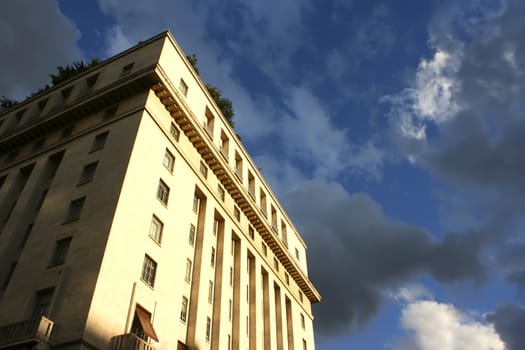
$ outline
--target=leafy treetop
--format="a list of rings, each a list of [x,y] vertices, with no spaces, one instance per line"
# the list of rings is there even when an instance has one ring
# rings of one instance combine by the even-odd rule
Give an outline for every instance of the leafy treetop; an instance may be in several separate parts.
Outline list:
[[[234,123],[233,119],[235,114],[232,102],[230,99],[223,97],[219,89],[212,85],[213,84],[206,83],[205,86],[226,119],[232,128],[234,127]],[[197,67],[198,59],[194,53],[190,56],[186,56],[187,59],[192,66],[196,73],[199,75],[199,71]]]

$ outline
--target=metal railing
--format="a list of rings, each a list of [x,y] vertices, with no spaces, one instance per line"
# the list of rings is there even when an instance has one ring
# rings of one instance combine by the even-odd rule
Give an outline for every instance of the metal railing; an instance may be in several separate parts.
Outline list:
[[[112,350],[155,350],[155,347],[151,344],[148,343],[144,340],[140,338],[136,335],[132,333],[122,334],[123,335],[114,336],[112,339],[112,343],[113,345]]]
[[[29,341],[42,340],[48,342],[52,332],[54,325],[52,321],[42,315],[40,318],[15,323],[0,327],[0,345]]]

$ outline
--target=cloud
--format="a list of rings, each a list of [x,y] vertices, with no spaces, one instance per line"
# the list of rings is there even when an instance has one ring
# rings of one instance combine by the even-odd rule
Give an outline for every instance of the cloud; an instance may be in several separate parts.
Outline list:
[[[401,287],[394,292],[389,294],[389,296],[398,301],[407,302],[411,303],[423,299],[433,299],[433,295],[431,291],[421,284],[417,283],[410,283]]]
[[[383,211],[382,207],[368,195],[360,193],[350,194],[339,184],[316,180],[304,184],[298,189],[283,196],[283,203],[308,245],[309,274],[323,296],[323,301],[315,306],[316,324],[317,330],[324,334],[347,332],[357,326],[363,325],[377,313],[385,296],[385,290],[393,290],[422,274],[430,274],[436,281],[447,282],[467,280],[481,281],[484,277],[484,268],[479,258],[481,248],[476,235],[465,235],[449,234],[437,242],[425,230],[389,218]]]
[[[396,339],[393,344],[393,349],[405,350],[409,349],[420,350],[506,350],[505,345],[492,325],[484,324],[474,319],[472,315],[458,310],[452,305],[439,303],[435,301],[417,301],[407,305],[402,312],[401,321],[402,327],[411,334],[405,337]]]
[[[525,308],[514,304],[501,304],[496,309],[494,313],[487,314],[485,317],[486,321],[492,323],[500,336],[505,342],[507,346],[507,350],[522,350],[525,343],[525,334],[523,331],[523,327],[525,324]]]
[[[0,78],[0,94],[15,99],[23,99],[32,92],[37,90],[50,82],[49,74],[55,72],[57,66],[70,63],[80,56],[76,46],[80,33],[74,24],[59,11],[57,1],[53,0],[32,1],[26,0],[12,2],[0,1],[0,43],[2,50],[0,57],[0,64],[3,68]]]

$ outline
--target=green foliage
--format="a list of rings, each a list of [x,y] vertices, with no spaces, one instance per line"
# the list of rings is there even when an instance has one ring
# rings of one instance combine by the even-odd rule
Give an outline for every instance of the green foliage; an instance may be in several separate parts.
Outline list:
[[[19,103],[18,101],[11,99],[7,98],[4,96],[3,95],[0,99],[0,113],[5,111],[13,107]]]
[[[234,121],[233,120],[235,115],[233,106],[232,101],[227,98],[223,97],[219,89],[212,85],[206,82],[205,86],[217,105],[228,122],[233,129],[234,125]],[[194,53],[190,56],[186,56],[187,59],[192,66],[196,73],[199,75],[199,71],[197,67],[198,59]]]
[[[74,62],[70,65],[62,66],[57,66],[57,74],[50,74],[51,81],[53,86],[57,85],[90,68],[100,63],[100,61],[96,58],[89,61],[91,62],[86,63],[82,60]]]

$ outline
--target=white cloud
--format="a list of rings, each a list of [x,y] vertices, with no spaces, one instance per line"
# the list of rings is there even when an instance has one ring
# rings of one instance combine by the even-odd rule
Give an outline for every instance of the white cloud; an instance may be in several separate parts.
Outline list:
[[[402,312],[401,325],[410,334],[405,337],[397,339],[393,342],[393,349],[400,350],[415,349],[424,350],[504,350],[506,347],[492,325],[479,322],[470,315],[455,308],[454,306],[433,301],[418,301],[408,304]]]
[[[421,284],[417,283],[410,283],[399,288],[388,296],[398,301],[411,303],[419,300],[426,299],[433,299],[433,295],[431,291]]]
[[[110,28],[108,31],[106,41],[107,39],[107,52],[106,52],[108,56],[112,56],[117,54],[133,46],[133,44],[124,34],[121,27],[117,25]]]

